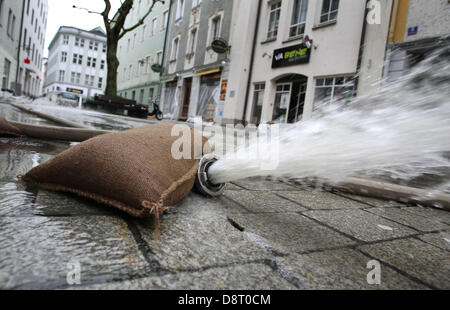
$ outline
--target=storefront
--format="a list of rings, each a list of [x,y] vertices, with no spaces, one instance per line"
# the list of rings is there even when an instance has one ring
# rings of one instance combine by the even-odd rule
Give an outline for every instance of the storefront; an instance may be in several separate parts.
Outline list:
[[[176,79],[173,79],[165,81],[164,87],[163,98],[162,97],[163,108],[162,106],[164,118],[172,119],[176,119],[178,116],[177,111],[178,113],[178,105],[176,99],[177,81]]]
[[[221,72],[205,75],[201,75],[200,79],[200,83],[199,96],[198,103],[196,109],[196,115],[202,117],[204,121],[213,121],[216,115],[216,111],[219,101],[221,89],[220,87],[221,77]]]

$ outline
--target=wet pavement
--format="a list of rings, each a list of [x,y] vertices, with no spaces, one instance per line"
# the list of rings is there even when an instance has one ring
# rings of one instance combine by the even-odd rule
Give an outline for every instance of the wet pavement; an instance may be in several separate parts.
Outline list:
[[[320,191],[309,187],[255,178],[231,183],[222,198],[208,199],[193,192],[180,204],[171,208],[161,219],[160,238],[156,242],[153,219],[137,220],[101,204],[69,194],[45,191],[18,182],[17,176],[50,159],[72,145],[65,142],[0,138],[0,289],[295,289],[450,289],[450,213],[443,210],[404,205],[399,203],[333,192]],[[369,284],[367,280],[371,268],[366,267],[372,260],[380,263],[380,284]],[[0,102],[0,108],[19,121],[46,122],[5,107]],[[70,285],[73,273],[80,275],[80,284]]]

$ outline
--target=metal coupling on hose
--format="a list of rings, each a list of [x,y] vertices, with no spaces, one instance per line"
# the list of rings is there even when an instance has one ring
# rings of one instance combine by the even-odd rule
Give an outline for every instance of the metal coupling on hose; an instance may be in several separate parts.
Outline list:
[[[212,154],[207,154],[200,160],[199,167],[196,178],[195,183],[195,187],[198,192],[208,197],[217,197],[223,194],[227,184],[213,184],[210,180],[208,175],[208,171],[212,164],[214,164],[218,159],[218,157]]]

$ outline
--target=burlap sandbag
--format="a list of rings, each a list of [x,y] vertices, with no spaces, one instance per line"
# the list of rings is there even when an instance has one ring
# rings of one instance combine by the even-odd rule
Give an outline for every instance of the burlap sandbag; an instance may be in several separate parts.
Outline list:
[[[0,136],[19,137],[23,136],[23,134],[19,129],[8,122],[4,117],[0,117]]]
[[[192,190],[198,168],[198,159],[202,154],[202,147],[206,144],[206,139],[192,129],[188,129],[191,137],[191,149],[192,159],[174,159],[171,153],[172,146],[175,141],[180,139],[181,135],[172,138],[173,124],[163,123],[117,133],[112,133],[99,136],[84,142],[60,154],[51,160],[33,169],[20,178],[24,181],[44,189],[69,192],[93,199],[99,202],[115,207],[136,217],[146,217],[152,214],[158,217],[166,208],[179,202]],[[194,149],[194,133],[201,145]],[[194,151],[201,152],[195,155]]]

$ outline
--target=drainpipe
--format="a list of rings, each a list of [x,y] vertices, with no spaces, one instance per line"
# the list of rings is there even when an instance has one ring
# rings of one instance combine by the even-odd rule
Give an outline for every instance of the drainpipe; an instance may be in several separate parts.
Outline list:
[[[246,92],[245,99],[244,109],[242,118],[242,122],[245,126],[246,124],[246,118],[248,103],[251,84],[251,81],[254,63],[256,49],[257,41],[259,30],[260,19],[262,4],[263,0],[259,0],[257,16],[256,25],[253,41],[252,51],[250,63],[248,79]]]
[[[24,18],[26,4],[26,0],[23,0],[23,6],[22,10],[21,23],[19,40],[18,44],[17,61],[16,75],[15,84],[15,89],[14,91],[16,95],[19,95],[15,92],[17,91],[19,75],[20,65],[20,59],[21,45],[23,32]]]
[[[364,50],[365,37],[366,37],[367,22],[366,20],[369,10],[367,7],[370,0],[366,0],[365,11],[364,15],[362,32],[360,46],[358,59],[357,68],[356,72],[357,74],[355,81],[355,91],[357,95],[358,89],[359,79],[359,75],[361,67]]]
[[[163,66],[165,61],[167,42],[169,31],[170,22],[171,18],[172,8],[173,3],[172,0],[170,0],[168,15],[168,19],[165,36],[164,41],[163,53],[161,63],[162,61],[161,65]],[[160,85],[159,90],[159,97],[161,98],[162,89],[162,85]],[[160,73],[160,78],[163,73],[164,71]],[[161,108],[161,103],[159,103],[160,105]]]

